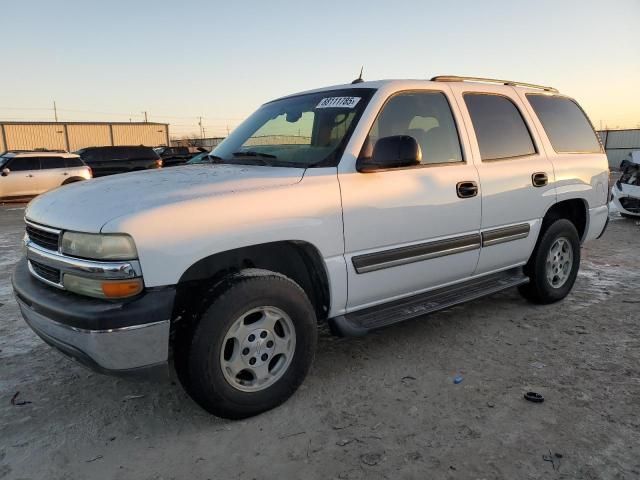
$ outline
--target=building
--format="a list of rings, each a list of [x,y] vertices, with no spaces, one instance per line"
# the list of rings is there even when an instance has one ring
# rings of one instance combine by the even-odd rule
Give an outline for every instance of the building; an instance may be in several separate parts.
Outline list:
[[[212,137],[208,138],[187,138],[175,139],[175,138],[171,140],[171,146],[202,147],[211,150],[224,140],[225,137]]]
[[[598,132],[607,155],[609,163],[609,167],[613,169],[618,169],[623,159],[628,158],[630,152],[640,150],[640,129],[628,129],[626,130],[603,130]]]
[[[39,148],[48,149],[60,149],[72,152],[90,146],[136,145],[159,146],[167,146],[169,142],[169,125],[164,123],[112,122],[0,122],[0,152],[11,150],[30,150]]]

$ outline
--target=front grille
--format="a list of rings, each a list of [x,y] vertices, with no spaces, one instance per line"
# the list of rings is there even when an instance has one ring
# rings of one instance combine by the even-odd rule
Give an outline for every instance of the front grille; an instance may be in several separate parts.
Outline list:
[[[61,273],[58,269],[48,266],[42,264],[33,260],[29,260],[29,261],[34,272],[39,276],[53,283],[60,284],[60,277]]]
[[[622,207],[626,210],[635,213],[640,213],[640,199],[625,197],[624,197],[619,200]]]
[[[27,234],[29,238],[33,243],[42,247],[46,249],[54,251],[58,251],[59,235],[58,233],[53,233],[39,228],[31,224],[27,224],[26,229]]]

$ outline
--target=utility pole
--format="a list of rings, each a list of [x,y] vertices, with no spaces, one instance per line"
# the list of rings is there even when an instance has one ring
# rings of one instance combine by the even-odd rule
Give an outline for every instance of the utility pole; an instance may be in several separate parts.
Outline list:
[[[55,100],[53,102],[53,106],[55,122],[58,123],[57,108]]]
[[[204,130],[202,124],[202,116],[199,117],[199,122],[198,124],[200,128],[201,138],[202,140],[204,137]]]
[[[144,122],[147,123],[148,123],[148,112],[146,111],[141,112],[144,114]]]
[[[229,136],[229,126],[228,125],[226,126],[227,136]]]

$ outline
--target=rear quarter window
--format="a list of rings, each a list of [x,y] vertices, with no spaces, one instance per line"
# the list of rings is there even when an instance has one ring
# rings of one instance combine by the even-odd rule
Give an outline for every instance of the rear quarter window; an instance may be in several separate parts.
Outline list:
[[[601,153],[601,146],[589,121],[585,114],[575,101],[565,97],[534,94],[526,94],[528,99],[534,111],[538,117],[556,153]]]
[[[65,166],[68,168],[76,167],[80,167],[84,166],[84,165],[83,161],[79,158],[75,157],[70,157],[72,158],[65,158]]]

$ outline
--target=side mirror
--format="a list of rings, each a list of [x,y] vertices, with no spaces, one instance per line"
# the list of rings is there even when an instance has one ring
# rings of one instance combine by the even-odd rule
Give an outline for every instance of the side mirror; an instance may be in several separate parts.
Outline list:
[[[356,168],[359,172],[366,173],[389,169],[415,166],[420,164],[422,157],[420,146],[413,137],[406,135],[398,135],[380,138],[375,144],[370,158],[362,156],[357,159]]]
[[[4,168],[1,173],[1,176],[8,176],[10,172],[10,169],[8,168]]]

